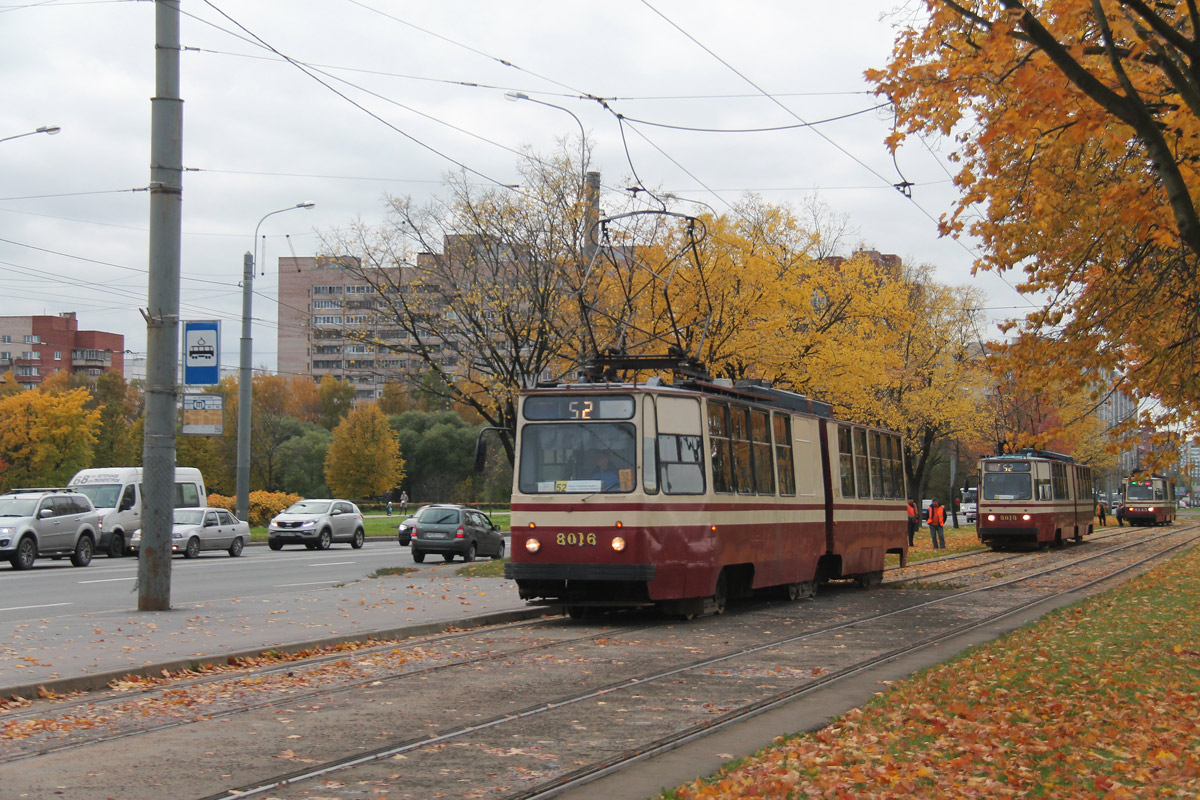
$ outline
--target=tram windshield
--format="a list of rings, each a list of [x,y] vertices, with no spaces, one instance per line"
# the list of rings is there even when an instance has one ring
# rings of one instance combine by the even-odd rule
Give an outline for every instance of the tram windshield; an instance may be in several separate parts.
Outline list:
[[[561,423],[528,424],[523,427],[519,451],[519,492],[530,494],[618,492],[633,492],[636,457],[636,427],[630,422]]]
[[[1144,501],[1159,500],[1163,499],[1161,490],[1156,493],[1151,485],[1140,483],[1131,483],[1126,488],[1126,501]]]
[[[1031,478],[1030,473],[1006,472],[999,473],[985,473],[983,483],[983,495],[986,500],[1028,500],[1032,499]]]

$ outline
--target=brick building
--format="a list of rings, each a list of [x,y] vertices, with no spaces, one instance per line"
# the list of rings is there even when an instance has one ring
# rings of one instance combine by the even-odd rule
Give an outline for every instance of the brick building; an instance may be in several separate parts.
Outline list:
[[[46,377],[60,371],[85,374],[94,379],[106,371],[116,371],[124,376],[124,336],[110,332],[79,330],[76,312],[64,312],[53,316],[14,316],[0,317],[0,373],[12,371],[18,383],[27,388],[38,387]]]

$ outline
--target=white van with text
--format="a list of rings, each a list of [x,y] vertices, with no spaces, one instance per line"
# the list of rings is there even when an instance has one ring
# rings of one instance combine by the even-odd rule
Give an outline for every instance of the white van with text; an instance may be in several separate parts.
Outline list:
[[[101,519],[101,532],[97,550],[115,558],[127,553],[132,535],[141,526],[143,469],[139,467],[84,468],[69,481],[69,487],[89,497]],[[207,495],[200,469],[178,466],[175,470],[174,506],[178,509],[207,506]]]

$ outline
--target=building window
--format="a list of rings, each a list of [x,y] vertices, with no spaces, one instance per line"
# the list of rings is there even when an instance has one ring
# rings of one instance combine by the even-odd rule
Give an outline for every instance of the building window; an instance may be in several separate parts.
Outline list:
[[[333,299],[331,300],[315,300],[313,304],[314,309],[318,310],[339,309],[343,307],[343,301],[340,299]]]
[[[5,344],[11,344],[11,335],[0,335],[0,343]]]
[[[61,351],[54,351],[54,360],[57,361],[61,361],[62,359],[62,355]]]
[[[40,336],[38,335],[24,335],[24,343],[29,344],[36,344],[41,343]]]
[[[314,295],[339,295],[343,294],[343,287],[340,285],[323,285],[319,286],[314,286],[312,291]]]
[[[11,361],[11,351],[0,351],[0,361]]]
[[[313,321],[315,325],[342,325],[342,316],[331,316],[317,315],[319,316],[314,316]]]
[[[17,366],[16,371],[16,375],[19,377],[31,377],[40,375],[39,367],[33,366]]]
[[[23,351],[21,355],[21,359],[26,360],[40,360],[40,354],[36,351]]]

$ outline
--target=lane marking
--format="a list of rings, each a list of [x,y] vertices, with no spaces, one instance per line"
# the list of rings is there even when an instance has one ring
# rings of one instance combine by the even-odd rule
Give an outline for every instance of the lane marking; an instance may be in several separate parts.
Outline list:
[[[330,562],[312,563],[307,566],[314,567],[320,566],[343,565],[353,564],[358,563],[353,560],[352,561],[334,562]]]
[[[78,581],[79,584],[89,584],[120,581],[135,580],[137,576],[129,576],[125,577],[106,579],[99,579],[83,581]]]
[[[324,585],[330,583],[333,579],[311,582],[276,585],[274,588],[281,588],[298,586],[317,585]]]
[[[60,603],[46,604],[14,607],[0,608],[0,612],[6,611],[23,610],[42,608],[65,606],[73,605],[73,603],[67,602]]]

